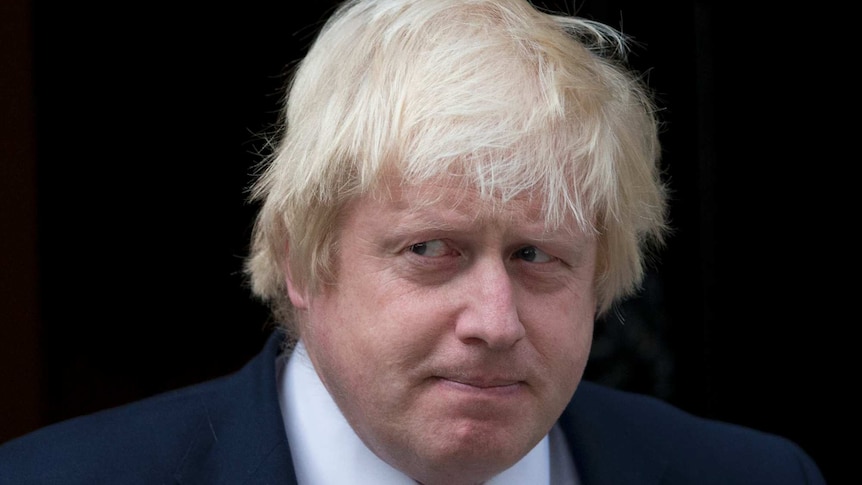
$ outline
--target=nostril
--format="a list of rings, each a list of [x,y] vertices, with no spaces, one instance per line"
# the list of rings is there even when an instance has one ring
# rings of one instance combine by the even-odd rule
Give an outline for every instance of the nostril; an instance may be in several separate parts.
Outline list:
[[[463,343],[471,345],[481,344],[496,349],[510,347],[523,338],[526,334],[525,328],[513,307],[505,308],[499,308],[463,312],[457,320],[455,328],[456,335]]]

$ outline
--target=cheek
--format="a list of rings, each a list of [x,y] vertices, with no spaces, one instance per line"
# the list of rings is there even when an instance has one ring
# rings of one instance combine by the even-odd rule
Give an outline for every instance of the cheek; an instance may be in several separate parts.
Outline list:
[[[354,408],[361,407],[366,400],[365,392],[369,392],[375,384],[370,374],[376,371],[371,366],[374,361],[370,357],[366,342],[362,341],[362,334],[357,332],[359,322],[346,318],[343,313],[334,311],[333,307],[311,305],[308,320],[303,329],[302,337],[309,356],[322,382],[346,415],[355,415]]]
[[[310,309],[310,318],[303,336],[308,353],[323,382],[351,424],[367,437],[375,437],[378,429],[385,429],[401,421],[411,399],[411,377],[415,368],[431,351],[425,336],[428,321],[420,321],[421,313],[395,294],[389,299],[378,299],[378,292],[354,289],[334,297],[315,300]]]
[[[347,387],[357,390],[385,385],[379,380],[381,375],[390,376],[386,381],[391,384],[397,367],[407,365],[413,355],[428,350],[417,348],[424,339],[423,335],[428,329],[427,322],[421,319],[423,312],[409,296],[395,291],[371,277],[360,279],[343,279],[342,284],[314,297],[309,305],[307,322],[303,328],[302,337],[315,364],[318,368],[328,387],[347,391]],[[353,284],[343,284],[345,280]]]
[[[562,362],[561,368],[568,370],[582,369],[585,365],[590,351],[594,324],[592,318],[584,317],[566,321],[559,321],[555,332],[549,328],[544,329],[536,339],[536,345],[542,345],[544,353],[558,362]]]
[[[527,327],[528,337],[533,345],[546,361],[550,373],[561,379],[561,382],[577,382],[580,378],[588,360],[593,334],[595,313],[593,301],[589,299],[582,300],[572,297],[558,300],[552,303],[547,301],[533,307],[533,312],[530,314]]]
[[[327,387],[336,384],[330,377],[341,376],[347,377],[346,372],[352,371],[359,367],[355,362],[361,358],[357,355],[360,348],[359,335],[355,334],[361,325],[354,305],[348,303],[352,300],[340,297],[338,291],[326,291],[310,298],[301,326],[301,337],[305,344],[309,355]]]

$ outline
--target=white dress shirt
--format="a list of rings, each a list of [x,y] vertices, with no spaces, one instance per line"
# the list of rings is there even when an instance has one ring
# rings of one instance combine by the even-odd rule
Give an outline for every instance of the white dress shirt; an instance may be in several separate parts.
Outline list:
[[[301,341],[290,355],[277,361],[278,388],[281,409],[293,460],[298,485],[341,485],[355,482],[356,477],[372,477],[374,485],[416,485],[415,481],[379,458],[360,440],[343,416],[315,371]],[[556,428],[516,464],[489,480],[485,485],[544,485],[577,484],[575,469],[561,431]]]

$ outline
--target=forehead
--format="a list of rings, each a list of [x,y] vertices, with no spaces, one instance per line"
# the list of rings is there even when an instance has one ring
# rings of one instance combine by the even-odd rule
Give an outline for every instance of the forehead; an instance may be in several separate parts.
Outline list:
[[[401,179],[387,178],[371,192],[359,198],[353,208],[375,218],[396,218],[398,224],[426,224],[429,229],[436,226],[444,229],[451,225],[461,228],[487,226],[519,226],[537,232],[550,232],[583,235],[573,216],[566,217],[563,222],[552,226],[547,221],[545,206],[546,194],[539,189],[524,190],[505,198],[497,194],[487,193],[455,176],[447,176],[416,183],[409,183]]]

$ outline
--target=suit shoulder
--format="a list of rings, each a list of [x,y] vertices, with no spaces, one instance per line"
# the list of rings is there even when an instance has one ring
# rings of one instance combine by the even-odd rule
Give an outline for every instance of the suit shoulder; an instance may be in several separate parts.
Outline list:
[[[123,483],[144,483],[149,479],[160,483],[164,476],[146,476],[148,472],[161,471],[178,466],[179,448],[193,441],[199,427],[206,425],[206,409],[210,399],[208,395],[216,390],[212,383],[208,382],[169,392],[131,403],[55,423],[0,445],[0,468],[6,469],[0,478],[0,484],[13,483],[83,483],[98,481],[99,477],[113,477]],[[128,470],[127,465],[133,462],[150,464],[148,469]],[[136,478],[126,477],[130,472],[145,475]]]
[[[229,448],[237,455],[261,455],[284,440],[284,433],[278,431],[281,421],[276,388],[274,362],[277,345],[271,342],[265,350],[236,372],[228,375],[163,393],[130,403],[52,424],[0,445],[0,485],[37,483],[42,484],[115,483],[136,484],[173,482],[175,475],[188,470],[191,463],[213,453],[225,453]],[[249,432],[253,424],[263,424],[265,429],[256,433]]]
[[[615,453],[622,456],[626,454],[664,463],[666,476],[680,478],[669,483],[735,483],[741,480],[750,483],[800,483],[823,484],[824,480],[817,466],[803,449],[787,438],[752,428],[695,415],[654,397],[610,388],[590,382],[582,382],[562,420],[570,429],[568,437],[580,446]]]

